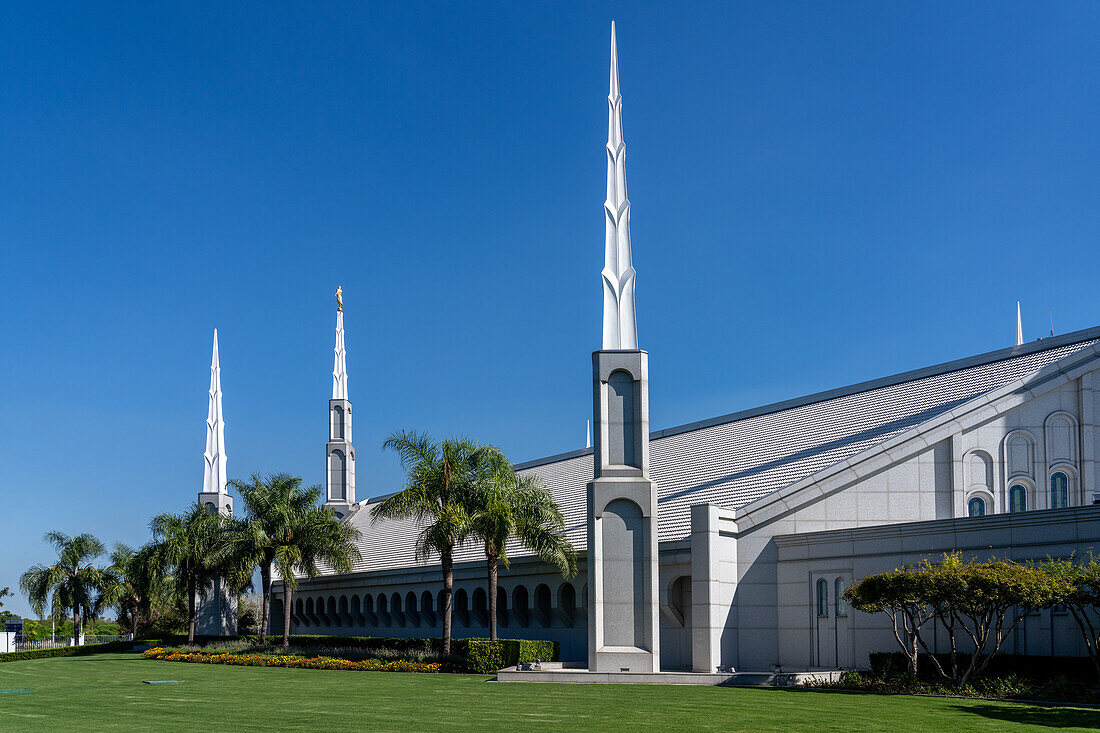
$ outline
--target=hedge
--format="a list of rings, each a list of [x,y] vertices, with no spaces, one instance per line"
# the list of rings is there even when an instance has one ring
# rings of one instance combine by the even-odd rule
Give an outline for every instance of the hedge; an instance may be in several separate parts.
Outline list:
[[[180,662],[229,665],[337,670],[367,671],[416,672],[440,672],[443,666],[438,663],[417,662],[404,660],[386,661],[371,659],[356,661],[324,657],[307,658],[291,655],[188,652],[178,652],[157,647],[143,652],[143,658]]]
[[[988,668],[982,673],[981,677],[996,677],[1014,674],[1025,678],[1047,679],[1059,676],[1065,676],[1076,679],[1095,679],[1095,670],[1089,657],[1055,657],[1028,655],[999,654],[991,660]],[[903,652],[873,652],[869,656],[871,671],[878,676],[905,675],[908,670],[908,660]],[[918,659],[918,677],[922,679],[938,679],[939,675],[927,654],[919,654]],[[949,666],[949,654],[936,654],[945,669]],[[960,652],[959,657],[964,666],[970,655]]]
[[[560,643],[555,641],[503,639],[492,641],[487,639],[453,638],[451,648],[451,656],[467,671],[479,673],[492,673],[502,668],[515,665],[520,662],[555,661],[559,659]],[[343,646],[370,651],[386,649],[400,653],[429,652],[440,654],[442,650],[442,640],[438,638],[401,638],[309,635],[291,635],[289,641],[292,646],[300,648],[337,647]],[[278,643],[278,637],[269,637],[269,643]],[[257,637],[247,637],[253,641]]]
[[[80,656],[91,654],[109,652],[128,651],[133,648],[134,643],[129,641],[119,641],[107,643],[66,647],[39,649],[0,653],[0,663],[44,658]]]

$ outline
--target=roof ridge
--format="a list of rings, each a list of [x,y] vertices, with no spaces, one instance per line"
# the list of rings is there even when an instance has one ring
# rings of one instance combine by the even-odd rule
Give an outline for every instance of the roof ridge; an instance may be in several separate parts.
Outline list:
[[[1094,339],[1100,339],[1100,326],[1051,337],[1038,339],[1020,346],[1012,346],[892,375],[763,405],[715,417],[650,432],[650,441],[773,413],[895,385],[996,362],[1050,350]],[[523,470],[592,454],[593,448],[583,448],[515,464],[515,470]]]

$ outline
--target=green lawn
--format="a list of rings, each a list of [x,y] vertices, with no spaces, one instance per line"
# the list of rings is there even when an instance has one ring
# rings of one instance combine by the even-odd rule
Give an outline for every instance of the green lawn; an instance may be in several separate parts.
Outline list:
[[[0,688],[35,688],[30,694],[0,694],[0,731],[115,730],[137,731],[188,730],[215,733],[261,730],[306,730],[323,733],[352,729],[406,731],[445,730],[526,732],[534,729],[828,731],[873,730],[906,731],[1088,729],[1100,728],[1100,711],[946,699],[743,688],[495,683],[484,676],[352,672],[218,666],[145,660],[136,654],[106,654],[83,657],[47,659],[0,664]],[[177,679],[181,685],[143,685],[148,679]]]

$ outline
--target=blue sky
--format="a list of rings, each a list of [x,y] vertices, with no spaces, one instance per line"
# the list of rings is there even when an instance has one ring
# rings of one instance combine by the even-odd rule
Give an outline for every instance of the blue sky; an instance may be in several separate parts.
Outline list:
[[[22,569],[51,556],[40,535],[52,529],[141,544],[151,515],[183,509],[201,487],[211,330],[219,328],[230,476],[284,470],[321,482],[332,359],[335,286],[343,285],[359,498],[397,489],[401,468],[377,447],[390,430],[409,428],[497,443],[518,461],[582,447],[590,403],[590,351],[599,347],[609,20],[617,19],[641,347],[650,350],[652,425],[661,428],[1011,345],[1016,299],[1022,300],[1027,340],[1049,333],[1048,310],[1059,333],[1100,324],[1100,86],[1100,5],[1093,3],[336,3],[9,4],[0,24],[0,586],[16,586]]]

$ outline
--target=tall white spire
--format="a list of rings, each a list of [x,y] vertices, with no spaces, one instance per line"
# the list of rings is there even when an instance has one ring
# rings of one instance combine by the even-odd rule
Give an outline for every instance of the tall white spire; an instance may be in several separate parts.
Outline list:
[[[336,326],[336,336],[334,354],[333,382],[332,399],[348,400],[347,379],[345,356],[344,332],[342,306],[338,308]]]
[[[591,437],[591,421],[586,419],[586,448],[592,448]]]
[[[1024,344],[1021,313],[1020,301],[1017,301],[1016,328],[1016,334],[1015,345],[1020,346]]]
[[[611,28],[611,63],[610,72],[608,140],[606,147],[607,159],[607,194],[605,204],[605,264],[602,272],[604,301],[603,324],[603,349],[621,349],[632,350],[638,348],[634,295],[635,273],[632,263],[629,225],[630,217],[630,205],[627,195],[625,164],[625,144],[623,139],[615,25],[613,20]]]
[[[220,368],[217,329],[214,330],[208,408],[206,449],[204,455],[205,464],[203,490],[203,494],[225,494],[227,481],[226,470],[227,458],[224,439],[224,422],[222,410],[222,396],[220,380]]]

